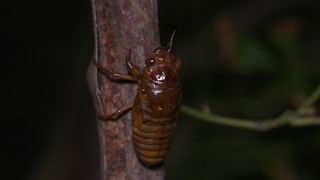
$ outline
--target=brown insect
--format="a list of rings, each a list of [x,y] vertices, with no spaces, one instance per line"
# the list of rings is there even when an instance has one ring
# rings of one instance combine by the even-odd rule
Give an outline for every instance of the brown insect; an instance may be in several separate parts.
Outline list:
[[[178,116],[182,98],[182,91],[178,71],[182,63],[181,59],[175,57],[174,55],[170,54],[172,47],[174,33],[173,33],[170,41],[170,45],[168,51],[163,47],[158,47],[152,52],[152,56],[146,59],[145,64],[147,65],[142,70],[138,67],[129,62],[131,53],[129,49],[129,54],[126,59],[127,66],[129,71],[132,75],[113,73],[106,69],[96,62],[93,62],[97,65],[98,69],[108,76],[117,80],[122,79],[135,81],[139,84],[139,88],[134,103],[126,106],[118,110],[113,114],[104,116],[100,115],[100,119],[105,120],[114,119],[132,107],[133,111],[132,113],[133,129],[133,137],[135,149],[138,157],[147,166],[158,164],[162,161],[168,152],[173,142],[173,136],[176,130],[177,124],[176,120]]]

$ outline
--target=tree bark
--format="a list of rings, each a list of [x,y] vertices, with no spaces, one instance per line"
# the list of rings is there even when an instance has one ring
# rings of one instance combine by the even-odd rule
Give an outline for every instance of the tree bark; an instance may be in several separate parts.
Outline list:
[[[131,48],[131,58],[134,64],[142,67],[146,58],[151,55],[152,50],[160,45],[159,40],[159,33],[157,11],[157,4],[156,0],[132,0],[128,1],[114,0],[92,0],[92,7],[94,24],[95,44],[94,58],[105,67],[112,72],[124,74],[129,74],[125,62],[126,56]],[[101,179],[127,180],[131,179],[148,180],[164,179],[164,169],[162,165],[152,169],[145,166],[138,160],[133,146],[132,135],[132,129],[131,110],[116,120],[111,120],[103,121],[98,118],[98,128],[100,141],[101,161]],[[96,66],[91,63],[88,70],[88,81],[91,93],[92,93],[97,114],[103,115],[112,113],[124,106],[133,103],[138,88],[137,84],[124,81],[113,81],[97,70]]]

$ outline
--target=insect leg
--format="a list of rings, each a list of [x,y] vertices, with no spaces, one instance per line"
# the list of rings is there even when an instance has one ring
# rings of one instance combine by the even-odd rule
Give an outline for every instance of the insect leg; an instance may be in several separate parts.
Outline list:
[[[115,112],[113,114],[107,115],[99,115],[99,118],[102,120],[109,120],[118,119],[118,117],[128,110],[132,108],[133,107],[133,103],[131,104],[130,104],[121,108],[122,109],[119,109]]]
[[[128,66],[129,71],[132,75],[138,79],[141,78],[142,72],[141,74],[141,69],[137,66],[136,66],[130,62],[131,53],[131,49],[130,48],[129,53],[126,58],[127,68]]]
[[[102,65],[98,64],[97,60],[94,58],[93,57],[93,62],[102,73],[103,71],[103,73],[111,78],[115,79],[116,80],[124,79],[125,80],[137,81],[137,79],[133,76],[124,74],[114,73],[108,70],[104,67]]]
[[[182,60],[179,58],[178,57],[175,63],[176,68],[179,69],[180,68],[182,64]]]

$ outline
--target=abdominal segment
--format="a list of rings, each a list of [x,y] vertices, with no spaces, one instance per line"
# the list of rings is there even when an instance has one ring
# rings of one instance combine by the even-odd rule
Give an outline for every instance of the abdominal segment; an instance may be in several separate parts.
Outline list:
[[[176,114],[170,118],[164,118],[169,121],[163,121],[163,118],[153,118],[145,114],[144,113],[144,117],[150,117],[144,121],[145,123],[139,127],[133,127],[133,135],[134,145],[138,156],[141,161],[148,166],[152,165],[157,164],[162,161],[168,152],[172,144],[173,140],[173,136],[176,130],[177,125],[176,120]]]

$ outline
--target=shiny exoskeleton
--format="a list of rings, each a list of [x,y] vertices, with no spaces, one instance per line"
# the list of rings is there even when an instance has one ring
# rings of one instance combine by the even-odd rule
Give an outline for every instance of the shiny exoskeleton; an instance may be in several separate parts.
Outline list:
[[[152,52],[152,56],[146,59],[146,66],[142,70],[138,67],[129,62],[131,52],[130,51],[126,61],[128,69],[132,76],[128,75],[113,73],[109,71],[100,65],[94,62],[101,71],[112,78],[119,79],[133,80],[139,83],[139,88],[134,103],[126,106],[120,109],[113,114],[104,116],[100,115],[100,118],[104,120],[114,119],[132,107],[133,135],[134,145],[138,157],[144,164],[148,166],[157,164],[162,161],[168,152],[173,142],[173,136],[176,130],[177,124],[177,119],[182,98],[182,93],[178,71],[181,65],[182,61],[170,53],[173,39],[173,34],[170,43],[170,47],[167,51],[164,47],[158,47]]]

